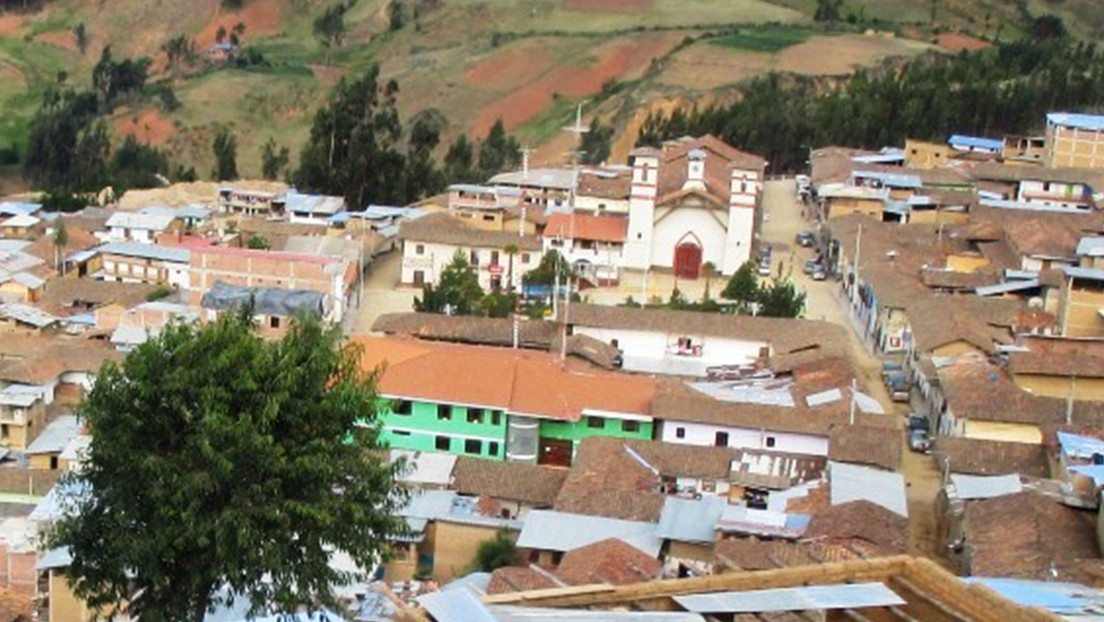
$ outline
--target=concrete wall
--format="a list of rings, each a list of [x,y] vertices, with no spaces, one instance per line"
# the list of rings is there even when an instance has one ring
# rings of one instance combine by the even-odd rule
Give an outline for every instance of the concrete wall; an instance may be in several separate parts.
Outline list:
[[[1075,287],[1069,294],[1068,302],[1060,312],[1064,317],[1059,317],[1060,325],[1064,320],[1065,326],[1064,336],[1071,337],[1104,337],[1104,318],[1098,313],[1098,309],[1104,307],[1104,291],[1096,291]]]
[[[1097,168],[1104,167],[1104,132],[1059,126],[1048,124],[1046,135],[1046,160],[1047,166],[1058,168]]]
[[[1067,376],[1060,376],[1036,374],[1021,374],[1014,374],[1013,380],[1017,386],[1036,395],[1065,399],[1071,395],[1077,400],[1088,400],[1099,401],[1104,400],[1104,378],[1080,378],[1072,379]]]
[[[963,435],[967,438],[1038,444],[1042,443],[1042,434],[1040,428],[1034,425],[998,422],[980,421],[968,421],[963,422]]]
[[[692,344],[701,344],[701,355],[695,358],[705,365],[734,365],[750,363],[758,359],[763,348],[770,348],[766,341],[742,340],[703,335],[695,331],[695,326],[684,326],[685,332],[662,333],[614,328],[603,328],[573,325],[573,334],[587,335],[605,343],[616,343],[617,347],[622,351],[626,359],[635,358],[663,359],[677,356],[669,353],[669,349],[676,347],[680,338],[690,337]]]
[[[382,437],[391,447],[419,451],[435,451],[500,460],[505,459],[505,451],[507,416],[500,411],[485,409],[483,415],[483,423],[468,422],[469,407],[451,406],[451,419],[446,420],[438,419],[438,404],[414,401],[411,405],[411,414],[407,415],[395,413],[390,409],[391,403],[386,404],[379,414],[383,424]],[[479,453],[465,451],[467,440],[480,441]],[[448,438],[448,448],[436,446],[438,437]],[[495,424],[495,412],[499,416]]]
[[[976,255],[963,255],[948,255],[946,262],[946,267],[957,272],[971,273],[976,271],[989,265],[990,263],[989,259],[980,254]]]
[[[905,148],[905,162],[908,167],[926,169],[930,169],[945,166],[953,151],[948,145],[910,139],[906,139]]]
[[[479,545],[483,542],[494,539],[497,532],[497,527],[472,525],[440,521],[433,521],[427,529],[432,532],[433,578],[442,583],[464,574],[464,570],[472,563]],[[516,540],[516,532],[513,534]]]
[[[710,262],[719,267],[724,266],[726,235],[727,237],[727,208],[719,208],[711,206],[698,197],[691,196],[683,199],[679,205],[672,207],[661,207],[656,209],[654,229],[650,255],[651,266],[673,268],[676,247],[685,242],[692,242],[702,248],[702,262]]]
[[[865,215],[878,220],[881,220],[884,207],[884,203],[879,200],[867,199],[842,198],[830,198],[828,202],[827,214],[829,219],[854,214],[858,214]]]
[[[497,272],[503,288],[517,287],[525,273],[539,265],[542,254],[540,250],[522,250],[513,257],[513,281],[510,280],[510,259],[503,249],[486,247],[474,248],[409,240],[403,242],[403,257],[401,273],[401,283],[411,285],[416,283],[415,272],[422,272],[425,283],[437,284],[442,271],[451,262],[458,249],[470,263],[473,252],[478,262],[476,270],[480,285],[485,290],[492,289],[492,278],[495,274],[491,267],[494,252],[498,254]]]
[[[770,450],[781,452],[823,456],[828,455],[828,440],[826,436],[780,432],[766,430],[715,425],[668,419],[661,422],[659,440],[667,442],[703,446],[715,446],[717,432],[724,432],[728,434],[728,446],[733,448]]]

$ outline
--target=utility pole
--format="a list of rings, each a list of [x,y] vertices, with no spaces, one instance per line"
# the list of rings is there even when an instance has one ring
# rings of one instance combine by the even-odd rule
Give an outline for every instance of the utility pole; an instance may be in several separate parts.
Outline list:
[[[849,424],[853,426],[855,422],[856,399],[855,395],[857,390],[857,378],[852,379],[851,389],[849,411]]]
[[[1069,388],[1067,393],[1066,416],[1066,425],[1072,425],[1074,402],[1074,396],[1076,380],[1076,375],[1070,377],[1070,381]]]
[[[853,278],[851,298],[853,308],[857,303],[859,275],[859,263],[861,246],[862,228],[862,223],[859,223],[856,236],[856,243],[852,270]]]

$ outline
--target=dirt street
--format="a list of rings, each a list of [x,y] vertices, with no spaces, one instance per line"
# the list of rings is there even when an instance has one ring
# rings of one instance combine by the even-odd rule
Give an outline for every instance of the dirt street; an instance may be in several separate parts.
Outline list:
[[[903,416],[908,414],[908,405],[891,402],[881,379],[881,361],[865,346],[849,320],[840,284],[833,280],[815,281],[803,273],[804,262],[813,256],[813,250],[796,246],[794,239],[798,232],[812,229],[816,226],[803,218],[801,204],[796,198],[794,182],[790,180],[779,180],[766,183],[763,206],[770,218],[762,223],[761,242],[772,245],[774,270],[792,271],[792,279],[807,295],[806,317],[840,324],[846,327],[851,338],[852,356],[866,390],[879,400],[890,414],[903,424]],[[924,555],[944,563],[941,551],[937,551],[934,503],[940,484],[940,474],[934,457],[909,451],[906,435],[902,432],[901,437],[903,458],[901,470],[906,479],[910,522],[910,544],[912,553]]]
[[[345,323],[345,331],[350,334],[369,334],[372,325],[379,316],[387,313],[412,311],[415,296],[419,293],[416,289],[399,287],[402,257],[400,251],[396,250],[375,258],[365,277],[363,294],[358,305],[355,293]]]

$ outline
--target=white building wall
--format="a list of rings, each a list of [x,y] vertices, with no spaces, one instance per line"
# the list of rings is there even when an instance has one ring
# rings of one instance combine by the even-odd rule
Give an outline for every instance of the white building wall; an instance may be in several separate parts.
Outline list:
[[[733,170],[729,185],[731,193],[725,251],[723,263],[718,264],[723,275],[732,275],[746,262],[751,258],[755,232],[755,214],[762,188],[761,180],[758,171]]]
[[[574,334],[586,335],[607,343],[612,343],[615,339],[626,358],[653,358],[658,359],[670,357],[669,349],[675,346],[680,338],[689,337],[693,343],[702,345],[700,360],[705,365],[735,365],[753,362],[759,357],[760,349],[769,346],[765,341],[747,341],[711,336],[706,336],[696,333],[693,326],[685,326],[685,332],[677,333],[664,333],[611,328],[602,328],[573,325]]]
[[[724,257],[724,250],[726,235],[725,227],[717,220],[717,214],[721,214],[723,219],[723,212],[712,211],[704,207],[695,207],[685,204],[671,209],[660,217],[654,227],[650,256],[651,265],[670,268],[674,265],[675,248],[685,239],[692,240],[702,245],[702,260],[721,267]]]
[[[166,263],[165,267],[167,271],[168,286],[176,288],[185,289],[190,289],[190,268],[189,264],[180,264]]]
[[[510,259],[503,249],[479,248],[474,249],[452,245],[404,240],[402,247],[403,257],[401,275],[401,283],[411,285],[415,282],[415,272],[421,270],[424,274],[425,283],[437,284],[441,272],[450,262],[458,249],[470,263],[473,249],[479,262],[476,271],[481,288],[490,290],[493,273],[491,269],[492,254],[498,251],[501,281],[504,288],[515,287],[520,283],[525,272],[533,269],[539,264],[542,254],[541,250],[521,250],[513,257],[513,284],[507,282],[510,271]],[[417,252],[420,245],[423,253]]]
[[[596,213],[615,214],[629,214],[629,201],[624,199],[614,199],[599,197],[579,195],[575,197],[574,206],[576,210]]]
[[[629,213],[628,236],[626,241],[623,266],[632,269],[644,270],[650,267],[655,211],[655,200],[657,191],[659,158],[654,156],[636,156],[633,168],[633,180],[629,205]]]
[[[660,441],[701,446],[714,446],[717,432],[726,432],[728,436],[728,446],[734,448],[767,450],[808,455],[828,456],[828,437],[806,434],[798,434],[755,429],[711,425],[667,419],[663,421],[660,427]],[[768,446],[768,439],[773,439],[773,446]],[[682,429],[682,437],[678,436]]]

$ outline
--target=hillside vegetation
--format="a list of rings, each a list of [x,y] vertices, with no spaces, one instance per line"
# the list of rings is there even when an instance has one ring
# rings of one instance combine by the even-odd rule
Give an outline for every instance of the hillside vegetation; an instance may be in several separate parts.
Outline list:
[[[586,110],[611,122],[622,136],[614,142],[614,158],[622,156],[647,112],[679,102],[727,101],[740,82],[774,71],[807,76],[840,75],[896,57],[908,57],[934,49],[928,2],[854,0],[844,3],[840,22],[829,29],[812,20],[818,0],[345,0],[340,37],[319,38],[315,21],[339,5],[336,0],[246,0],[239,10],[226,10],[218,0],[48,0],[26,12],[10,8],[0,18],[0,164],[25,148],[29,122],[47,90],[60,83],[83,89],[91,85],[91,70],[109,44],[116,59],[149,56],[151,77],[143,92],[131,95],[112,112],[108,129],[117,136],[127,134],[165,150],[175,163],[192,166],[205,177],[212,169],[211,142],[224,128],[238,138],[238,168],[245,177],[260,175],[262,146],[269,141],[290,148],[293,163],[309,133],[313,115],[339,78],[358,74],[377,62],[383,79],[398,82],[397,106],[403,121],[432,108],[444,119],[440,151],[462,132],[481,139],[498,118],[525,144],[541,147],[534,161],[563,160],[574,140],[562,131],[578,102],[587,100]],[[1030,15],[1051,11],[1063,16],[1075,34],[1100,35],[1104,9],[1097,2],[1038,0],[996,3],[985,0],[938,0],[935,24],[991,38],[1020,36]],[[238,61],[222,67],[203,58],[222,28],[229,33],[241,23]],[[195,43],[197,61],[171,64],[163,46],[181,35]]]

